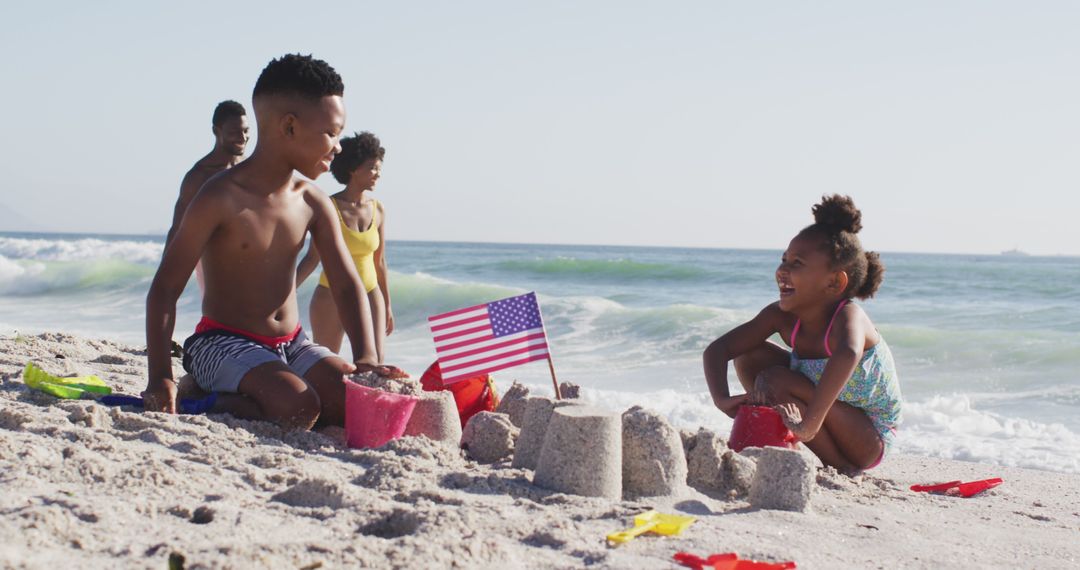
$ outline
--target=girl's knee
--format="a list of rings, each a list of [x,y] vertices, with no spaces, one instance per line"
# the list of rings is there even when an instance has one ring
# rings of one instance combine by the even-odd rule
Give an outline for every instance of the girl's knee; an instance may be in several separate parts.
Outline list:
[[[805,413],[804,400],[808,400],[805,388],[801,382],[798,374],[783,366],[770,366],[759,372],[755,379],[754,385],[757,392],[766,395],[769,402],[775,404],[792,402],[799,406],[801,412]]]

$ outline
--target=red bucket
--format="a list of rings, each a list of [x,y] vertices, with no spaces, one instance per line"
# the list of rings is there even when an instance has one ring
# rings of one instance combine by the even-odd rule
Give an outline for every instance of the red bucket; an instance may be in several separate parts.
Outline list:
[[[792,449],[796,447],[797,438],[784,424],[780,414],[772,408],[767,406],[742,405],[739,409],[735,418],[728,444],[729,448],[736,452],[748,447],[755,447],[774,446]]]
[[[380,447],[389,441],[401,437],[419,399],[414,396],[395,394],[357,384],[346,379],[346,403],[345,423],[347,446],[354,448],[375,448]]]

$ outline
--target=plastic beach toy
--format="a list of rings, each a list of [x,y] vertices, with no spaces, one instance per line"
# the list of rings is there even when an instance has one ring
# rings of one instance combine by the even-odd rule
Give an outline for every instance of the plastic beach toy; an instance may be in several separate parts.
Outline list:
[[[347,446],[355,448],[377,448],[389,441],[401,437],[419,399],[410,395],[395,394],[357,384],[346,379],[346,400],[345,423]]]
[[[772,446],[788,448],[794,448],[798,440],[794,434],[785,426],[779,413],[769,406],[761,406],[743,405],[739,409],[735,418],[728,444],[733,451],[738,452],[747,447],[757,447]]]
[[[992,478],[964,483],[959,480],[936,484],[916,485],[911,485],[910,490],[918,492],[924,492],[969,498],[1004,483],[1001,478]]]
[[[32,362],[28,362],[23,373],[23,380],[29,387],[64,399],[78,399],[87,394],[94,395],[107,395],[113,391],[98,377],[93,375],[77,377],[57,377],[46,372]]]
[[[199,414],[208,412],[216,402],[217,398],[217,393],[211,393],[207,396],[200,399],[182,399],[177,402],[177,408],[181,414]],[[121,395],[107,395],[97,399],[98,403],[110,406],[131,406],[140,408],[144,407],[144,403],[143,398],[133,396]]]
[[[784,570],[796,568],[796,564],[790,561],[777,563],[765,562],[750,560],[739,560],[737,553],[714,554],[704,558],[683,552],[679,552],[674,555],[675,561],[694,570],[704,570],[708,568],[715,570]]]
[[[644,533],[649,532],[667,536],[678,535],[697,519],[697,517],[681,515],[663,514],[653,510],[634,516],[634,527],[628,530],[607,534],[607,540],[617,545],[625,543]]]

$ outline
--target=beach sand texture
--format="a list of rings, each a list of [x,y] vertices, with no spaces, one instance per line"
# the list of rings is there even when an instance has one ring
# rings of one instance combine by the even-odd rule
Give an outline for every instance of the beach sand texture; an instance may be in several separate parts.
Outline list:
[[[120,393],[136,394],[143,388],[146,362],[142,348],[48,332],[37,336],[0,339],[0,568],[59,568],[76,561],[81,568],[162,568],[182,558],[186,568],[448,567],[485,568],[675,568],[671,555],[681,550],[700,555],[734,551],[744,558],[797,562],[799,568],[1071,568],[1080,567],[1080,478],[1074,475],[909,456],[890,457],[880,467],[853,479],[818,469],[808,512],[754,509],[746,499],[713,498],[690,488],[678,495],[623,501],[565,495],[533,487],[531,470],[513,468],[508,458],[487,466],[466,459],[460,450],[422,438],[406,437],[378,450],[346,449],[339,434],[284,432],[270,424],[237,420],[226,416],[168,416],[115,409],[84,401],[62,401],[27,389],[19,376],[30,359],[55,375],[97,374]],[[615,549],[605,544],[605,534],[631,527],[633,515],[650,509],[699,517],[680,537],[643,536]],[[1003,477],[1006,483],[972,499],[914,493],[907,488],[914,483]]]

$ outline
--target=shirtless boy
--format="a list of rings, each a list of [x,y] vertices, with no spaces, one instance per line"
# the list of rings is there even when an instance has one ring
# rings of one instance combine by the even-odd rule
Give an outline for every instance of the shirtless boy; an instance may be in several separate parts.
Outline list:
[[[261,73],[252,95],[259,138],[251,157],[209,179],[191,200],[163,256],[147,297],[148,386],[143,394],[146,410],[176,412],[176,388],[170,357],[170,343],[175,324],[176,302],[200,257],[206,278],[202,321],[185,344],[184,365],[202,389],[218,395],[211,411],[229,413],[240,418],[271,420],[289,428],[309,429],[315,425],[342,425],[344,420],[344,374],[359,370],[401,376],[395,367],[377,366],[370,304],[346,249],[331,200],[313,185],[294,176],[294,170],[312,180],[326,171],[337,152],[345,120],[342,78],[326,63],[307,56],[287,55],[271,62]],[[294,267],[309,232],[320,255],[356,360],[351,364],[311,341],[300,329]]]

